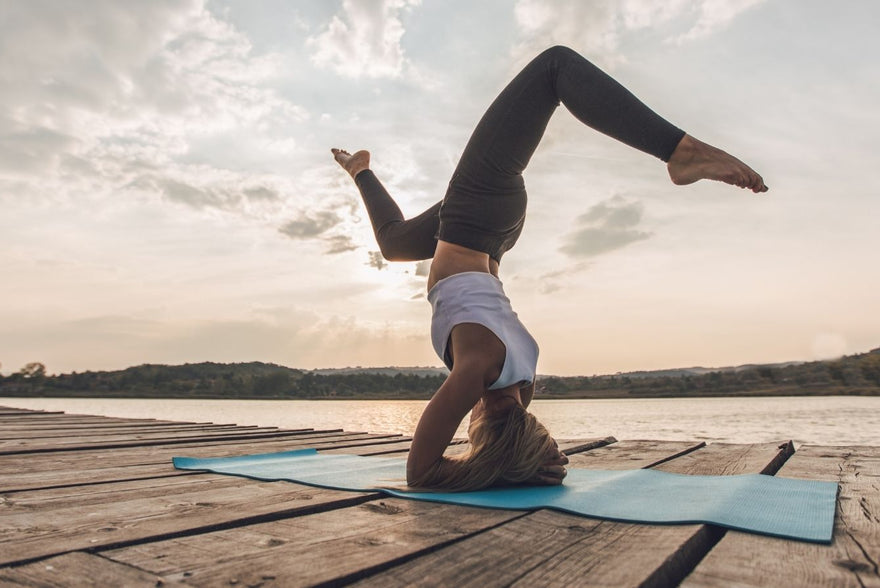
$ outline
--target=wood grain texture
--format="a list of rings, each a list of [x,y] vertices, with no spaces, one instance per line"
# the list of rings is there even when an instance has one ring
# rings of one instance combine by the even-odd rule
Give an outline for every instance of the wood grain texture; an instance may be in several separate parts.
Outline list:
[[[241,434],[232,431],[228,434],[201,437],[112,442],[100,442],[81,445],[72,445],[48,447],[32,450],[27,449],[0,454],[0,460],[8,455],[31,457],[38,454],[49,453],[59,453],[100,449],[116,451],[132,448],[137,452],[148,455],[164,451],[173,455],[180,455],[182,450],[191,448],[215,446],[219,448],[223,445],[259,444],[265,442],[288,442],[295,447],[309,447],[320,440],[313,436],[305,437],[299,433],[272,432],[264,434]],[[395,442],[401,437],[396,434],[362,434],[361,441],[353,441],[353,444]],[[246,451],[243,453],[253,453],[256,451]]]
[[[275,438],[198,442],[151,447],[147,450],[137,447],[129,447],[114,449],[104,448],[0,456],[0,471],[11,472],[8,476],[0,476],[0,492],[20,487],[20,480],[38,480],[44,475],[47,486],[57,483],[69,484],[71,479],[58,476],[53,472],[70,470],[85,472],[95,469],[149,465],[171,466],[171,458],[175,456],[212,457],[279,452],[302,448],[341,448],[347,453],[357,452],[359,448],[383,447],[389,444],[400,443],[402,438],[396,435],[346,434],[335,433],[285,437],[280,439]]]
[[[178,426],[167,424],[150,424],[148,425],[122,425],[118,426],[86,425],[46,427],[27,427],[19,429],[10,427],[1,427],[0,432],[0,440],[4,441],[13,440],[35,440],[80,437],[95,437],[117,435],[133,435],[145,433],[156,433],[169,434],[191,432],[227,432],[238,428],[231,425],[184,425]]]
[[[611,522],[542,510],[370,577],[356,584],[360,586],[430,586],[439,584],[462,586],[573,586],[587,578],[590,586],[669,586],[678,582],[723,534],[722,530],[705,525],[637,525]],[[663,463],[658,469],[675,472],[714,475],[758,472],[776,459],[781,451],[775,443],[752,446],[722,445],[705,447]],[[599,449],[611,463],[616,446],[622,445],[622,456],[633,451],[624,442]],[[678,453],[682,446],[669,446]]]
[[[180,579],[191,585],[204,586],[227,585],[235,580],[240,586],[258,583],[268,576],[278,586],[296,586],[326,583],[338,585],[379,569],[383,569],[521,516],[521,512],[482,509],[388,498],[348,508],[210,533],[184,539],[175,539],[103,552],[108,558],[162,575],[172,581]]]
[[[608,470],[639,469],[649,467],[674,457],[704,447],[705,443],[681,441],[661,441],[627,440],[568,456],[570,460],[569,468],[601,469]]]
[[[164,477],[189,476],[195,472],[175,469],[170,461],[173,456],[184,454],[188,456],[200,452],[181,449],[166,451],[158,461],[156,456],[149,456],[147,464],[120,464],[120,456],[111,452],[109,460],[90,455],[82,456],[92,452],[62,452],[61,457],[55,457],[51,460],[39,460],[44,454],[29,454],[25,456],[0,456],[0,468],[5,472],[0,478],[0,492],[10,493],[30,490],[59,488]],[[397,441],[400,437],[395,436],[390,438],[383,436],[355,435],[348,436],[338,435],[317,443],[313,440],[302,440],[297,443],[284,442],[271,444],[247,443],[224,448],[220,451],[205,450],[206,456],[214,457],[286,451],[304,447],[317,448],[345,446],[340,451],[350,454],[369,455],[395,453],[384,448],[390,445],[402,453],[408,450],[411,440]],[[28,472],[17,471],[13,459],[35,461],[40,463],[28,463]],[[129,457],[144,459],[143,451]]]
[[[617,442],[616,438],[607,435],[607,437],[595,438],[561,439],[557,441],[559,449],[567,455],[573,455],[609,445]],[[444,455],[449,456],[459,455],[468,451],[470,447],[469,443],[467,439],[453,439],[453,441],[444,453]]]
[[[167,581],[160,576],[109,560],[100,556],[79,552],[75,552],[17,567],[0,569],[0,585],[42,588],[50,587],[65,588],[76,586],[110,587],[115,586],[155,588],[165,585]]]
[[[130,542],[152,540],[171,535],[201,532],[220,526],[240,525],[265,519],[292,516],[298,513],[344,507],[377,497],[376,493],[345,492],[319,489],[290,483],[270,483],[241,478],[211,474],[186,476],[22,492],[4,495],[0,501],[0,565],[79,550]]]
[[[147,432],[128,434],[120,433],[104,436],[77,435],[59,438],[38,439],[15,438],[0,441],[0,454],[33,453],[50,451],[84,449],[96,447],[112,447],[143,446],[177,444],[199,439],[240,440],[275,437],[288,437],[298,435],[294,430],[289,432],[267,427],[265,428],[246,428],[227,430],[206,431],[162,432],[151,433]]]
[[[804,446],[783,466],[777,475],[785,477],[838,481],[840,489],[832,544],[828,546],[729,532],[682,584],[689,587],[717,587],[736,586],[849,587],[860,588],[880,585],[878,570],[880,559],[880,449],[873,447],[830,447]]]
[[[603,446],[598,439],[560,441],[574,468],[627,469],[648,467],[685,474],[777,473],[782,476],[839,481],[841,486],[833,544],[826,546],[763,537],[701,525],[635,525],[596,520],[545,510],[527,513],[408,501],[372,493],[337,492],[283,482],[273,483],[173,469],[169,460],[176,455],[204,457],[267,453],[310,447],[331,453],[405,456],[411,441],[408,437],[331,431],[271,431],[272,436],[233,426],[0,409],[0,442],[19,442],[37,452],[0,454],[0,584],[34,586],[82,584],[152,586],[174,583],[210,586],[328,585],[423,586],[674,586],[683,580],[686,586],[880,586],[880,447],[801,447],[793,457],[791,443],[736,445],[675,441],[623,441]],[[466,440],[458,440],[449,452],[467,449]]]

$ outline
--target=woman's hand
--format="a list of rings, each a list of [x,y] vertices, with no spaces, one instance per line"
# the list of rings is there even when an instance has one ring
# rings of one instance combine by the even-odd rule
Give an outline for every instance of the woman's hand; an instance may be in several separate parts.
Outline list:
[[[554,447],[552,451],[548,453],[546,461],[541,466],[533,477],[526,481],[527,484],[540,485],[561,485],[567,473],[564,466],[569,463],[569,459],[565,454],[558,450],[558,447]]]

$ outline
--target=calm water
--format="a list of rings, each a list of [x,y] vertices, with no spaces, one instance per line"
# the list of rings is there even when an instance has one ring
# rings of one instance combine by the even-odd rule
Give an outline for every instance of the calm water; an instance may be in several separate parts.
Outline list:
[[[530,408],[557,438],[569,438],[613,435],[619,439],[698,440],[741,443],[793,440],[797,442],[832,445],[880,445],[880,397],[775,397],[769,398],[630,399],[620,400],[536,400]],[[65,411],[69,413],[282,427],[287,428],[340,428],[350,431],[412,433],[426,401],[305,401],[105,399],[44,399],[0,398],[0,406]],[[463,425],[457,435],[466,435]]]

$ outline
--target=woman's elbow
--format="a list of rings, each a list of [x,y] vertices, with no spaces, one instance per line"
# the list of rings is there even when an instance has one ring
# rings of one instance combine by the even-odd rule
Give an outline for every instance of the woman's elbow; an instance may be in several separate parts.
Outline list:
[[[406,482],[408,486],[416,486],[420,479],[420,474],[413,459],[409,458],[407,461],[406,474]]]

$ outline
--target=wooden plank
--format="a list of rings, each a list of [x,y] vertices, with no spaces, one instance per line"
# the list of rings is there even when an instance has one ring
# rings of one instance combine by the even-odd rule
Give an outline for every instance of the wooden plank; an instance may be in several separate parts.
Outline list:
[[[125,429],[136,427],[179,427],[184,428],[208,426],[225,427],[235,427],[235,424],[202,422],[194,423],[160,422],[134,423],[118,422],[109,422],[87,423],[54,423],[50,422],[30,424],[24,423],[4,424],[0,426],[0,431],[6,432],[8,431],[31,430],[37,431],[44,430],[102,430]]]
[[[270,579],[276,586],[297,586],[323,584],[340,585],[378,569],[384,569],[523,515],[515,511],[491,510],[388,498],[348,508],[222,531],[181,539],[173,539],[103,552],[105,557],[161,575],[170,581],[181,580],[194,586],[258,585]],[[456,566],[460,562],[444,562],[443,570]],[[434,585],[455,585],[442,580]]]
[[[628,440],[569,456],[569,468],[576,468],[611,470],[638,469],[651,467],[704,447],[705,442],[677,441],[661,441]]]
[[[237,477],[206,474],[6,494],[0,504],[0,566],[21,563],[74,551],[104,547],[118,547],[136,542],[159,540],[173,536],[198,534],[214,530],[295,516],[310,512],[342,508],[377,498],[376,493],[327,490],[290,483],[270,483]]]
[[[558,440],[559,449],[567,455],[574,455],[581,452],[584,452],[618,442],[612,435],[607,437],[597,438],[571,439],[562,439]],[[450,456],[462,454],[469,450],[469,444],[467,439],[454,439],[458,444],[451,444],[444,455]]]
[[[17,416],[27,414],[63,414],[63,411],[48,411],[27,409],[8,407],[0,407],[0,416]]]
[[[805,587],[814,586],[855,587],[880,586],[878,567],[880,563],[880,447],[832,447],[802,446],[777,474],[784,477],[836,481],[840,484],[832,545],[828,546],[729,532],[685,580],[683,585],[690,587],[753,586]]]
[[[66,587],[74,585],[105,586],[132,586],[155,587],[166,585],[167,581],[160,576],[109,560],[100,556],[79,552],[74,552],[18,567],[0,569],[0,584],[13,586]]]
[[[93,469],[54,470],[46,473],[35,472],[24,474],[18,474],[4,475],[0,483],[0,492],[8,493],[44,489],[62,488],[125,481],[144,480],[153,478],[192,475],[194,472],[175,469],[169,461],[162,464],[158,464],[112,467],[93,467]]]
[[[460,586],[560,586],[583,585],[631,586],[674,586],[695,564],[724,531],[704,525],[638,525],[596,520],[547,510],[542,510],[369,577],[355,585],[370,586],[401,586],[442,584]],[[781,450],[774,444],[739,446],[718,444],[707,446],[661,464],[657,469],[692,474],[752,473],[766,469],[768,464],[778,461]],[[616,444],[606,448],[613,453]]]
[[[44,443],[27,441],[19,442],[10,441],[0,442],[0,455],[27,454],[54,451],[71,451],[84,449],[136,447],[167,445],[172,445],[207,439],[220,440],[247,440],[265,438],[279,438],[297,436],[301,432],[293,431],[282,431],[270,428],[266,429],[222,432],[220,431],[201,434],[197,433],[182,433],[169,436],[160,434],[156,435],[139,435],[104,438],[79,438],[53,441]]]
[[[123,481],[141,480],[162,477],[191,475],[195,472],[175,469],[169,459],[159,463],[139,465],[108,466],[101,460],[89,462],[75,469],[58,469],[21,473],[14,471],[0,479],[0,492],[17,492],[29,490],[58,488]],[[351,439],[339,436],[336,441],[308,445],[323,451],[321,447],[327,447],[331,453],[342,453],[358,455],[378,455],[407,452],[411,443],[410,439],[389,445],[396,449],[392,451],[385,449],[386,444],[351,445]],[[253,453],[254,446],[250,445],[235,453],[242,454]],[[336,448],[340,441],[349,441],[348,446],[341,448]],[[284,451],[295,448],[287,444],[277,450]],[[375,441],[368,437],[365,441]],[[69,464],[63,465],[69,468]]]
[[[334,447],[327,449],[318,449],[322,453],[331,453],[365,455],[386,455],[404,454],[409,451],[411,444],[411,438],[405,437],[399,442],[367,446]],[[460,447],[467,442],[460,439],[453,439],[450,443],[446,451],[446,455],[451,455],[460,450]]]
[[[53,439],[66,439],[75,438],[79,439],[125,435],[130,436],[145,434],[161,434],[165,435],[192,432],[203,432],[208,433],[252,430],[257,427],[239,427],[232,425],[186,425],[182,426],[160,425],[153,425],[147,426],[132,426],[105,428],[97,427],[36,429],[31,428],[19,430],[0,429],[0,441],[9,440],[18,440],[26,443],[33,440],[40,441],[47,441]]]
[[[156,419],[146,418],[129,418],[88,415],[70,414],[65,413],[63,414],[28,414],[11,417],[0,417],[0,425],[20,423],[49,424],[57,422],[90,424],[88,423],[105,423],[109,422],[124,423],[152,423],[159,422],[170,423],[176,421],[161,421]],[[180,421],[178,422],[190,423],[190,421]]]
[[[8,426],[0,427],[0,434],[5,435],[13,433],[26,432],[45,433],[49,434],[57,432],[68,434],[91,433],[140,430],[155,430],[159,431],[173,429],[178,429],[182,430],[208,428],[236,428],[238,425],[205,423],[182,424],[172,423],[136,423],[132,424],[124,423],[104,423],[100,424],[70,424],[40,425],[28,426],[24,425],[18,426]]]
[[[613,435],[600,438],[572,439],[562,439],[558,440],[558,448],[567,456],[574,456],[574,455],[587,452],[616,443],[617,439]]]
[[[130,460],[149,463],[126,463],[111,451],[108,459],[97,457],[88,451],[74,453],[80,459],[70,460],[70,454],[65,452],[58,458],[23,464],[30,466],[26,472],[17,470],[12,458],[36,460],[33,455],[0,457],[0,468],[11,473],[0,477],[0,492],[11,492],[44,488],[53,488],[172,476],[190,475],[192,472],[173,469],[170,458],[183,453],[196,457],[200,452],[212,457],[283,451],[304,447],[327,448],[345,447],[341,450],[347,453],[366,454],[380,452],[388,437],[364,435],[337,435],[332,437],[267,444],[246,443],[227,447],[222,451],[217,451],[214,446],[194,448],[203,451],[182,451],[166,448],[160,459],[151,452],[146,455],[136,450],[125,455]],[[36,454],[39,459],[50,454]],[[399,443],[408,447],[409,440]],[[397,441],[401,437],[393,436],[392,440]]]
[[[180,439],[209,438],[215,436],[226,436],[232,433],[243,435],[284,432],[275,427],[237,427],[231,430],[223,429],[208,431],[195,430],[166,432],[162,430],[128,433],[124,431],[111,433],[110,435],[67,435],[60,438],[30,438],[24,437],[12,439],[0,440],[0,452],[9,452],[21,449],[31,449],[45,447],[53,449],[62,448],[66,445],[86,445],[94,443],[107,443],[117,441],[146,441],[156,439]]]
[[[39,472],[50,472],[57,469],[86,469],[98,466],[103,467],[170,463],[173,456],[218,457],[259,453],[268,453],[308,447],[355,447],[364,445],[395,443],[405,439],[395,434],[386,435],[376,434],[349,434],[338,432],[325,433],[312,433],[278,438],[272,437],[254,439],[216,440],[197,440],[187,443],[151,447],[147,450],[138,447],[106,448],[88,448],[75,451],[61,451],[30,454],[16,454],[0,456],[0,470],[20,473]]]
[[[385,455],[404,454],[408,452],[411,444],[411,438],[406,437],[401,440],[393,443],[375,444],[360,446],[335,446],[327,448],[319,448],[319,452],[333,454],[337,453],[344,454],[369,455]]]

